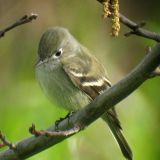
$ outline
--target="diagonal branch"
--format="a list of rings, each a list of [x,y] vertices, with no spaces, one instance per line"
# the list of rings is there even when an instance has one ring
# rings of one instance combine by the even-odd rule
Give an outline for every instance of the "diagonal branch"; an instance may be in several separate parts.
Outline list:
[[[66,119],[60,122],[58,126],[59,129],[63,131],[64,130],[68,129],[68,127],[73,128],[76,126],[82,130],[93,122],[98,118],[107,110],[114,106],[125,98],[135,90],[141,85],[149,78],[151,73],[157,68],[160,63],[160,44],[157,44],[144,58],[128,75],[116,84],[95,99],[92,103],[71,115],[69,121]],[[58,143],[71,136],[71,135],[67,136],[49,137],[43,136],[39,136],[37,137],[33,136],[29,138],[25,139],[21,141],[16,144],[16,150],[14,151],[10,149],[7,150],[0,153],[0,159],[11,160],[20,160],[25,159],[45,149]],[[56,128],[53,125],[52,127],[47,130],[51,131],[55,131]]]
[[[119,18],[121,23],[125,25],[129,28],[132,30],[124,35],[126,36],[135,35],[136,35],[146,38],[154,40],[157,42],[160,42],[160,34],[156,33],[157,32],[152,32],[142,28],[144,25],[145,27],[145,23],[143,22],[144,23],[140,23],[138,24],[129,19],[123,15],[121,14],[119,14]],[[105,1],[106,3],[106,0],[98,0],[96,1],[100,2],[103,6]]]
[[[122,23],[132,30],[133,31],[131,31],[128,33],[124,35],[128,36],[134,34],[142,37],[151,39],[157,41],[155,42],[160,42],[160,34],[156,33],[157,32],[152,32],[142,28],[145,24],[146,23],[142,23],[138,24],[132,21],[123,15],[121,14],[119,14],[120,20],[121,24]]]
[[[40,131],[36,130],[35,124],[31,124],[33,125],[29,128],[29,132],[33,135],[37,137],[40,136],[56,137],[60,137],[69,136],[74,134],[80,131],[82,129],[78,126],[74,126],[74,128],[68,129],[64,131],[58,130],[53,131],[41,130]]]
[[[0,30],[0,38],[4,37],[5,33],[16,27],[24,24],[27,23],[31,22],[31,21],[36,19],[38,15],[37,14],[33,14],[33,12],[30,16],[26,15],[25,15],[17,21],[11,25],[2,30]]]

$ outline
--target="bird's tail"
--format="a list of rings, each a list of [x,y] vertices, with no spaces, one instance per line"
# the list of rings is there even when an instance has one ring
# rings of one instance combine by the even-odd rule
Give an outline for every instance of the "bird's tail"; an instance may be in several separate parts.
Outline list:
[[[132,152],[126,140],[121,131],[122,127],[121,129],[120,123],[118,119],[114,110],[112,110],[110,111],[112,112],[108,111],[102,116],[102,119],[109,125],[109,129],[110,128],[118,143],[123,154],[127,160],[132,160]]]

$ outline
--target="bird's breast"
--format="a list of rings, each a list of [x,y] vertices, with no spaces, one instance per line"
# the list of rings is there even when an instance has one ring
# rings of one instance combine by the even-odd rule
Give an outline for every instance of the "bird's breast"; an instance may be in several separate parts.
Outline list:
[[[56,106],[62,107],[68,110],[76,110],[85,106],[90,102],[89,98],[85,93],[75,86],[69,78],[68,76],[63,69],[63,67],[59,64],[48,63],[44,63],[36,66],[36,76],[39,82],[41,87],[44,92],[49,98]]]

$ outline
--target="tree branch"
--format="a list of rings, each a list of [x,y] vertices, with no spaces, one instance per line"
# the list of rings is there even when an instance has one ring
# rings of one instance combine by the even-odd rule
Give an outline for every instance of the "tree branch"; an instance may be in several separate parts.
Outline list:
[[[116,84],[95,99],[92,103],[71,115],[68,122],[68,118],[59,123],[58,128],[63,131],[64,129],[64,131],[69,128],[73,128],[76,126],[82,130],[83,129],[89,125],[102,115],[107,110],[114,106],[125,98],[140,86],[145,81],[149,78],[151,73],[157,68],[160,63],[160,44],[157,44],[150,52],[150,53],[146,55],[139,65],[134,69],[124,78]],[[29,138],[25,139],[21,141],[16,144],[16,150],[13,150],[9,149],[0,153],[0,159],[11,160],[20,160],[25,159],[45,149],[58,143],[71,136],[71,135],[67,136],[54,136],[56,137],[39,136],[37,137],[33,136]],[[51,131],[55,131],[55,127],[53,125],[52,127],[47,130]]]
[[[123,15],[121,14],[119,14],[119,18],[121,23],[125,25],[132,30],[124,35],[127,36],[129,36],[134,34],[142,37],[151,39],[157,41],[155,42],[160,42],[160,34],[153,32],[147,30],[142,28],[143,26],[144,28],[145,24],[144,22],[138,24],[129,19]],[[106,0],[98,0],[96,1],[100,2],[103,6],[105,1],[106,3]]]
[[[24,24],[27,23],[31,22],[31,21],[36,19],[38,15],[37,14],[33,14],[33,12],[30,16],[26,15],[25,15],[17,21],[11,25],[2,30],[0,30],[0,38],[4,37],[5,33],[16,27]]]
[[[6,138],[2,133],[0,130],[0,139],[2,142],[2,144],[0,144],[0,148],[7,146],[11,149],[13,150],[16,149],[16,146],[6,139]]]
[[[160,34],[153,32],[147,30],[142,28],[145,24],[146,23],[143,23],[137,24],[126,17],[124,15],[120,14],[119,15],[121,24],[122,23],[132,30],[133,31],[131,31],[124,35],[129,36],[133,34],[143,37],[151,39],[157,41],[155,42],[160,42]]]

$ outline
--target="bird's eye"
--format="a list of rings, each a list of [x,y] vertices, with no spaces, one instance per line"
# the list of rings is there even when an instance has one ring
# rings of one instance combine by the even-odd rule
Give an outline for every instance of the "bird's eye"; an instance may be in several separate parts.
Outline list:
[[[61,48],[57,51],[56,52],[54,55],[56,57],[62,56],[60,55],[63,53],[63,49]]]

